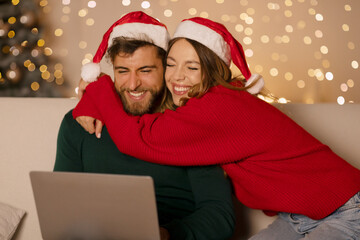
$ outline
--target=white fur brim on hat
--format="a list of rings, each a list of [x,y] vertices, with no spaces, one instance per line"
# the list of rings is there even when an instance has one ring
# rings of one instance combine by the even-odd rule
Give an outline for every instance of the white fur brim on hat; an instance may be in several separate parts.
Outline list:
[[[152,43],[159,47],[160,47],[167,51],[168,47],[168,43],[170,39],[169,33],[168,33],[166,28],[162,26],[150,24],[140,23],[127,23],[114,27],[109,37],[108,44],[108,48],[113,44],[113,39],[120,36],[127,37]]]
[[[210,49],[214,52],[228,65],[230,65],[231,59],[231,55],[230,48],[222,36],[215,31],[205,26],[192,21],[182,21],[178,26],[174,34],[173,38],[182,37],[194,40],[204,45]]]

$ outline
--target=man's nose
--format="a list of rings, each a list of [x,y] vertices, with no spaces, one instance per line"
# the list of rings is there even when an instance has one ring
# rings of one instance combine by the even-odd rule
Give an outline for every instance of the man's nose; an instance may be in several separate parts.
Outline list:
[[[131,73],[128,80],[128,88],[131,90],[136,90],[141,84],[141,80],[137,75],[136,73]]]

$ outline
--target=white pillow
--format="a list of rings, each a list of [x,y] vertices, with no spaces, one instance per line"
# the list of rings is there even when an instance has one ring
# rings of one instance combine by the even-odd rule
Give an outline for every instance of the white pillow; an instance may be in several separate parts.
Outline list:
[[[15,232],[21,220],[25,213],[25,211],[0,202],[0,239],[9,240],[11,239]]]

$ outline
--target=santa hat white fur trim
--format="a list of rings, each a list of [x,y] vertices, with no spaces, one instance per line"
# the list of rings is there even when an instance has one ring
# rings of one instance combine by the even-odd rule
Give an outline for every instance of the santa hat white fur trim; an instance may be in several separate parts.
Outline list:
[[[81,71],[81,78],[86,82],[91,82],[96,81],[97,77],[99,76],[101,72],[100,65],[99,63],[90,62],[82,66]]]
[[[110,35],[108,43],[108,48],[113,44],[113,39],[120,36],[123,37],[127,37],[135,39],[144,41],[151,42],[157,46],[163,48],[166,52],[168,48],[168,43],[170,39],[169,33],[167,31],[165,27],[157,25],[140,23],[128,23],[120,25],[113,28],[113,30]]]
[[[182,21],[178,26],[173,37],[173,38],[182,37],[194,40],[201,43],[210,49],[214,52],[228,65],[230,65],[231,59],[231,54],[230,49],[228,45],[222,36],[210,28],[192,21]],[[191,31],[188,30],[191,29]]]

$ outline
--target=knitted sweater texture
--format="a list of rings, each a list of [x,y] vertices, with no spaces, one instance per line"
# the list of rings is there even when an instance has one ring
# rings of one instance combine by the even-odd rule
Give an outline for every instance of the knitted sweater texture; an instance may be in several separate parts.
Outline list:
[[[244,91],[234,91],[221,86],[212,87],[203,97],[190,99],[185,106],[179,108],[175,111],[167,110],[163,113],[130,116],[123,110],[121,101],[114,88],[114,84],[109,76],[104,76],[88,86],[82,99],[73,112],[73,117],[82,116],[91,116],[103,121],[107,127],[111,137],[121,152],[150,162],[169,165],[187,166],[220,164],[232,180],[236,197],[248,207],[264,210],[266,214],[273,215],[279,212],[286,212],[302,214],[314,219],[321,219],[330,214],[360,190],[360,171],[332,152],[330,148],[316,139],[278,109]]]

